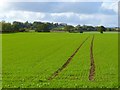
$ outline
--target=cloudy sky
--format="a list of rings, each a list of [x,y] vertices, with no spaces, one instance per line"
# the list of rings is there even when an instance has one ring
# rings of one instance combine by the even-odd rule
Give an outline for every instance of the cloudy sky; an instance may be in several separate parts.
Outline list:
[[[98,25],[102,25],[110,27],[114,26],[118,26],[118,1],[114,0],[110,1],[112,2],[100,2],[102,1],[96,2],[60,2],[1,2],[0,7],[0,13],[1,11],[0,17],[0,21],[4,20],[8,22],[16,21],[20,21],[24,22],[27,21],[31,22],[36,21],[41,21],[48,22],[46,21],[53,22],[59,22],[71,24],[75,25],[79,24],[84,25],[84,24],[89,25],[94,25],[94,26]]]

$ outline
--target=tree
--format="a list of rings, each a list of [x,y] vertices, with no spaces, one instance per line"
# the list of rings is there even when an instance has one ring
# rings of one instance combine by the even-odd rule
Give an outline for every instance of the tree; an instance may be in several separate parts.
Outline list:
[[[49,24],[40,24],[38,25],[37,26],[37,27],[35,31],[38,32],[50,32]]]
[[[101,34],[102,33],[107,30],[106,29],[104,26],[99,26],[98,28],[98,32],[99,30]]]
[[[27,20],[23,25],[23,27],[30,30],[30,29],[34,29],[33,24],[28,22]]]
[[[82,26],[78,25],[74,28],[76,28],[77,32],[83,33],[83,29],[84,30]]]
[[[95,27],[91,26],[87,26],[87,31],[95,31],[96,30]]]
[[[74,32],[74,26],[70,25],[68,25],[64,27],[64,29],[65,31]]]
[[[40,25],[42,24],[38,25],[37,26],[35,30],[37,32],[42,32],[44,28],[43,25],[44,24]]]
[[[2,22],[2,31],[3,33],[7,33],[14,32],[12,27],[11,23]]]
[[[24,24],[22,22],[14,21],[12,26],[14,31],[15,32],[19,32],[20,30],[20,29],[24,28]]]

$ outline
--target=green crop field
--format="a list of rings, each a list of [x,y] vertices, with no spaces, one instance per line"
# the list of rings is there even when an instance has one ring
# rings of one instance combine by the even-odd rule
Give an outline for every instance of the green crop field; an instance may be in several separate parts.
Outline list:
[[[2,37],[2,87],[5,88],[98,88],[96,87],[103,88],[113,88],[118,87],[118,34],[116,33],[106,33],[102,34],[98,33],[82,33],[84,34],[76,33],[36,33],[32,32],[34,33],[21,33],[3,34]]]

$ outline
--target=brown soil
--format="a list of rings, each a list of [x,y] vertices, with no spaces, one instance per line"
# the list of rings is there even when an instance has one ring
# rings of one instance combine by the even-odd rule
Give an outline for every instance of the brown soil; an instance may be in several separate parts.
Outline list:
[[[51,75],[52,76],[47,79],[50,80],[51,80],[57,76],[63,69],[67,67],[67,66],[75,55],[79,50],[81,47],[89,37],[87,37],[80,45],[75,51],[68,59],[62,66],[63,67],[61,67]]]
[[[94,36],[93,37],[91,42],[90,51],[90,66],[91,64],[90,69],[89,76],[89,80],[92,81],[94,80],[95,72],[95,66],[93,53],[93,48]]]

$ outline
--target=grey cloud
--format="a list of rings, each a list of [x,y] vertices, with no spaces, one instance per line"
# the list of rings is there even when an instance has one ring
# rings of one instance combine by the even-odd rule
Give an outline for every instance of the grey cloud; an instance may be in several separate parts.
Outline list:
[[[21,10],[28,11],[37,12],[52,13],[61,13],[70,12],[77,13],[90,14],[99,13],[110,14],[114,14],[116,13],[112,10],[105,10],[101,9],[102,2],[15,2],[11,3],[11,9],[16,10]]]

